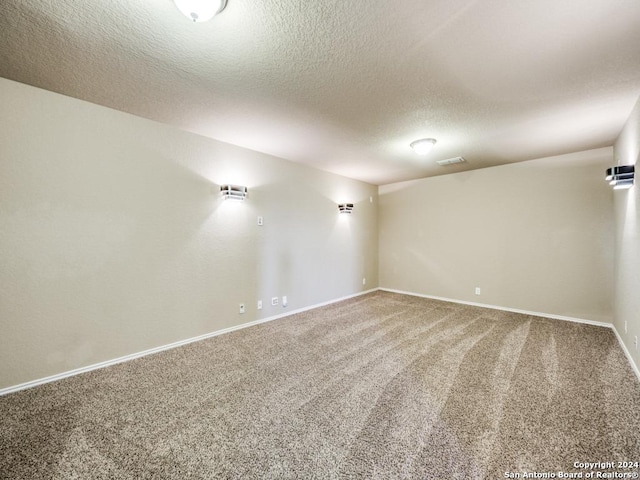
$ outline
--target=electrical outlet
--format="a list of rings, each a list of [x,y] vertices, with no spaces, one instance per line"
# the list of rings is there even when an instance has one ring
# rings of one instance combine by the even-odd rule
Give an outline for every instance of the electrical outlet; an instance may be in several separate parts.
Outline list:
[[[263,226],[263,218],[262,216],[258,216],[257,219],[257,225],[259,226]]]
[[[262,309],[262,300],[258,300],[257,303],[257,309],[260,310]]]
[[[245,306],[242,302],[239,306],[239,312],[240,314],[244,314],[245,312]]]
[[[283,296],[282,299],[282,305],[283,307],[287,307],[288,305],[288,301],[287,296]]]
[[[479,287],[475,287],[475,295],[481,295],[481,288]]]
[[[277,297],[272,297],[271,301],[271,305],[274,306],[278,305],[279,301],[279,298]]]
[[[366,278],[364,277],[363,276],[362,283],[363,286],[366,285]]]

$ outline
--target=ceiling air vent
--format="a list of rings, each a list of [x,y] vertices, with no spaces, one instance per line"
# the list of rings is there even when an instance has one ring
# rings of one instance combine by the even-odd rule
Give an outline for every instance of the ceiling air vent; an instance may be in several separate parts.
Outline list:
[[[435,163],[439,164],[441,166],[446,166],[465,162],[465,159],[462,157],[456,157],[444,160],[440,160]]]

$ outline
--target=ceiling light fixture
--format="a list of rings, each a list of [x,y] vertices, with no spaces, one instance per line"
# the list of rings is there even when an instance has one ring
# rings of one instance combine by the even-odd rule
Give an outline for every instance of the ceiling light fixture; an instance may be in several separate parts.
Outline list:
[[[226,6],[227,0],[173,0],[179,10],[188,18],[194,22],[206,22],[222,11]]]
[[[421,155],[427,155],[432,149],[436,142],[435,138],[426,138],[413,141],[409,146],[414,150],[416,154]]]
[[[610,185],[612,185],[614,189],[624,189],[631,188],[634,183],[635,168],[634,165],[623,165],[606,169],[606,175],[605,180],[609,181]]]

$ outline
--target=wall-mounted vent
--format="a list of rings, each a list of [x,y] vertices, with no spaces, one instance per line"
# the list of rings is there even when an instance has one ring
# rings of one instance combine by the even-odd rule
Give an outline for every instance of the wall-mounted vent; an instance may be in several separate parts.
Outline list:
[[[439,164],[441,166],[445,166],[465,162],[465,159],[462,157],[456,157],[444,160],[440,160],[435,163]]]

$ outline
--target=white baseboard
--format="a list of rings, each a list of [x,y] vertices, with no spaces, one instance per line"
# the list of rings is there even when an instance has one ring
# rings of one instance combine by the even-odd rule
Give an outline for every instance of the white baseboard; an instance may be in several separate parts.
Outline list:
[[[438,300],[454,303],[474,306],[529,315],[540,317],[562,320],[593,325],[610,328],[612,327],[612,323],[584,319],[541,312],[530,311],[500,306],[467,301],[416,293],[380,287],[378,290],[401,294]]]
[[[287,311],[277,315],[253,321],[219,330],[205,334],[135,353],[109,360],[38,379],[13,386],[0,389],[0,396],[52,382],[94,370],[106,367],[181,346],[245,328],[268,322],[285,317],[331,304],[377,291],[377,287],[366,291],[360,292],[298,309]]]
[[[636,365],[632,356],[624,342],[622,338],[617,330],[613,324],[612,328],[617,338],[619,343],[629,362],[631,366],[639,381],[640,381],[640,370],[637,365]]]
[[[640,372],[631,355],[614,325],[607,322],[601,322],[590,320],[558,315],[524,310],[505,307],[465,301],[417,293],[385,288],[380,287],[378,290],[394,293],[438,300],[460,304],[475,306],[511,312],[524,314],[547,318],[586,324],[608,328],[612,329],[635,374],[640,382]]]
[[[640,372],[631,355],[618,332],[613,325],[609,323],[523,310],[459,300],[385,288],[375,288],[369,290],[327,301],[298,309],[292,310],[273,316],[230,327],[143,351],[90,365],[17,385],[0,389],[0,396],[48,383],[131,360],[213,337],[245,328],[268,322],[356,297],[377,291],[383,291],[462,304],[531,315],[542,317],[581,323],[611,328],[624,352],[634,372],[640,381]]]

